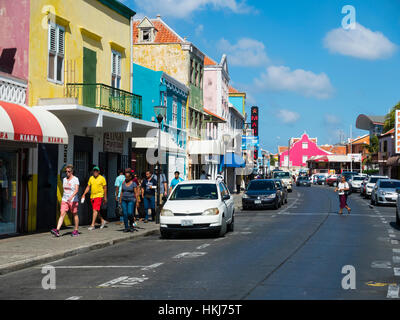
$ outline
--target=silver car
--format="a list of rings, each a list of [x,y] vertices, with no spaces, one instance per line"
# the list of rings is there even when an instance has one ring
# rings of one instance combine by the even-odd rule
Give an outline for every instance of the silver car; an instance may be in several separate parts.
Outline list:
[[[387,176],[378,176],[374,175],[369,177],[367,182],[365,184],[365,192],[364,196],[367,198],[369,198],[371,195],[376,183],[379,179],[389,179],[389,177]]]
[[[379,179],[376,183],[373,189],[371,196],[371,205],[390,204],[394,204],[397,202],[398,194],[396,191],[400,186],[400,180],[390,179]]]
[[[351,181],[349,182],[350,186],[352,192],[360,192],[361,188],[361,183],[364,181],[365,177],[365,176],[364,176],[357,175],[353,176]]]

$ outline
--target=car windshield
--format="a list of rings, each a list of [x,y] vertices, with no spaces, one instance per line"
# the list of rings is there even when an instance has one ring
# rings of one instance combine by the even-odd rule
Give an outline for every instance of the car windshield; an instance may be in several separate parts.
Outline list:
[[[375,183],[380,179],[386,179],[382,177],[371,177],[369,183]]]
[[[169,200],[214,200],[218,199],[217,185],[213,184],[183,184],[177,186],[174,191]]]
[[[299,177],[298,181],[299,180],[300,181],[301,180],[308,181],[308,178],[306,177]]]
[[[381,182],[380,183],[380,188],[388,188],[393,189],[400,188],[400,181],[383,181]]]
[[[365,177],[358,176],[354,176],[353,179],[355,181],[361,181],[365,179]]]
[[[274,178],[290,178],[290,176],[289,172],[275,172],[274,174]]]
[[[263,190],[270,191],[275,190],[274,183],[271,181],[251,181],[249,185],[247,190],[252,191],[258,191]]]

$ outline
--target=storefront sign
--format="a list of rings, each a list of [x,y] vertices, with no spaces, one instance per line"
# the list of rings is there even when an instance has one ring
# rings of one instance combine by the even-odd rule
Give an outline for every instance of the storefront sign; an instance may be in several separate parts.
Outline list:
[[[119,153],[122,154],[123,152],[123,145],[124,137],[123,133],[104,133],[103,150],[105,152]]]
[[[395,128],[395,152],[396,154],[400,154],[400,110],[396,110]]]
[[[349,159],[354,162],[361,162],[361,160],[362,154],[348,154]]]
[[[253,106],[251,109],[251,129],[253,130],[253,134],[254,136],[258,136],[258,123],[259,117],[258,112],[258,108],[257,106]]]

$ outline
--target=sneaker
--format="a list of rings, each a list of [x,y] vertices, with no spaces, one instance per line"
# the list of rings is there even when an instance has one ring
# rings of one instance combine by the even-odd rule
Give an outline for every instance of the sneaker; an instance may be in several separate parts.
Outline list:
[[[78,230],[74,230],[71,235],[73,237],[77,237],[79,234]]]
[[[122,231],[125,233],[131,232],[129,228],[125,229]]]
[[[147,218],[145,221],[144,219],[144,223],[148,223],[148,222]]]
[[[101,225],[100,228],[101,229],[103,229],[107,223],[105,220]]]
[[[56,229],[52,229],[51,232],[55,237],[60,237],[60,234],[58,230]]]
[[[95,226],[91,226],[87,229],[90,231],[95,230]]]

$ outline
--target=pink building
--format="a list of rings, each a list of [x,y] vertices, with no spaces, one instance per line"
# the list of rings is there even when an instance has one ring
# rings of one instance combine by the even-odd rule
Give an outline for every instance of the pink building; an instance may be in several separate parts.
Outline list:
[[[329,152],[324,150],[317,145],[317,138],[311,138],[305,133],[299,138],[292,138],[290,142],[290,152],[288,156],[287,148],[279,154],[279,161],[280,167],[284,168],[288,166],[288,159],[290,162],[289,164],[291,169],[298,169],[307,167],[307,161],[310,157],[324,155],[328,155],[333,154]],[[282,148],[279,149],[282,150]]]

